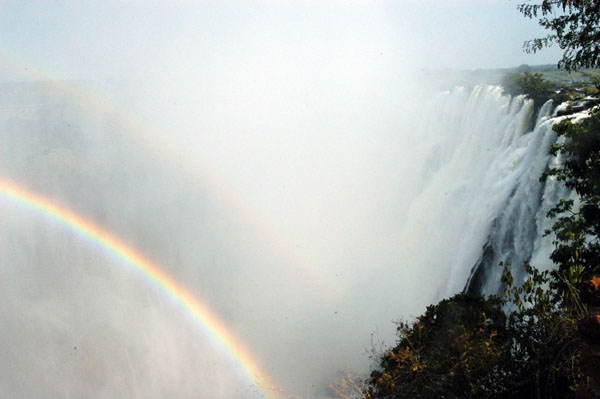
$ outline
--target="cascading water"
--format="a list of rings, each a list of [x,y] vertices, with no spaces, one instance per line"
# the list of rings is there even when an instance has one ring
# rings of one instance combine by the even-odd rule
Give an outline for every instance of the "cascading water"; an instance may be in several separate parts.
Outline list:
[[[290,254],[238,209],[211,185],[183,161],[184,148],[166,160],[160,149],[153,153],[146,144],[159,136],[132,134],[131,121],[107,107],[87,108],[81,100],[49,83],[3,85],[0,100],[0,177],[10,179],[88,217],[145,254],[210,307],[243,342],[284,390],[325,397],[330,376],[347,367],[365,371],[369,362],[362,352],[375,328],[388,344],[393,338],[392,319],[420,314],[426,305],[465,289],[491,294],[499,290],[500,261],[513,264],[518,271],[524,261],[549,268],[550,237],[541,237],[550,224],[544,215],[564,191],[555,181],[538,182],[551,157],[547,153],[556,136],[552,131],[551,104],[543,105],[533,124],[533,104],[523,97],[509,98],[496,86],[457,88],[425,99],[412,95],[394,113],[372,106],[373,120],[355,113],[363,92],[343,91],[347,102],[335,91],[316,96],[322,106],[340,101],[336,114],[308,112],[293,106],[295,120],[303,120],[303,128],[281,130],[285,140],[258,129],[259,139],[248,138],[242,114],[220,134],[190,140],[186,150],[227,170],[259,207],[272,212],[272,232],[285,231],[297,252]],[[235,370],[235,366],[161,294],[107,256],[45,217],[1,201],[0,274],[0,395],[14,398],[41,397],[179,397],[243,398],[264,396]],[[174,140],[187,121],[181,116],[171,134]]]
[[[502,262],[513,266],[513,271],[518,278],[523,277],[523,264],[529,262],[544,269],[550,267],[551,238],[543,235],[551,223],[546,216],[547,212],[566,191],[552,179],[540,183],[540,177],[552,160],[548,150],[557,138],[551,127],[557,121],[551,117],[552,105],[551,100],[540,108],[533,122],[533,102],[521,96],[513,98],[503,95],[501,87],[477,86],[469,93],[460,87],[439,96],[433,106],[433,120],[425,129],[433,134],[425,160],[421,191],[415,198],[408,217],[406,234],[425,228],[427,233],[419,235],[419,241],[424,239],[429,250],[418,247],[421,252],[415,255],[428,273],[440,273],[443,277],[440,281],[440,296],[453,294],[464,287],[467,291],[487,294],[500,293],[502,269],[498,265]]]
[[[523,278],[523,264],[530,262],[537,267],[547,269],[550,263],[549,256],[552,249],[550,238],[543,236],[552,225],[547,216],[549,209],[568,193],[565,188],[553,179],[539,180],[551,161],[555,161],[549,154],[549,148],[557,138],[551,127],[557,120],[550,118],[552,104],[550,100],[540,109],[533,130],[522,139],[522,154],[516,154],[516,167],[512,172],[514,181],[509,195],[503,198],[503,203],[494,219],[481,255],[473,269],[465,287],[467,291],[488,294],[499,294],[502,271],[497,265],[502,264],[511,265],[517,278]]]

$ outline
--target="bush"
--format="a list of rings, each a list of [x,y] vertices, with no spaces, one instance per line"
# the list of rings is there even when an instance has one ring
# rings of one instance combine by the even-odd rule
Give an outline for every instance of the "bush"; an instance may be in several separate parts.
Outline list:
[[[501,366],[509,363],[511,339],[507,326],[507,319],[502,309],[503,302],[498,298],[484,298],[478,295],[468,294],[459,294],[436,305],[429,306],[426,312],[413,323],[399,323],[397,331],[400,338],[396,346],[385,353],[380,361],[380,369],[372,372],[368,384],[367,398],[389,399],[396,398],[471,398],[490,397],[506,391],[508,380],[512,378],[511,371]]]
[[[552,90],[552,84],[543,78],[541,73],[533,73],[527,72],[519,73],[509,72],[504,77],[502,81],[502,85],[509,94],[514,95],[524,94],[530,97],[535,97],[548,92]]]
[[[579,369],[580,348],[576,325],[577,315],[566,311],[559,291],[549,286],[551,275],[528,267],[530,277],[522,286],[514,288],[510,270],[505,268],[504,283],[508,286],[505,299],[462,293],[431,306],[413,323],[398,323],[398,343],[381,356],[378,369],[373,371],[368,381],[364,399],[436,398],[501,398],[524,397],[565,398],[574,397],[574,391],[582,381]],[[514,309],[507,315],[503,308]]]
[[[554,88],[552,84],[543,78],[541,73],[534,73],[526,72],[520,73],[508,72],[503,78],[501,83],[507,93],[513,96],[523,94],[534,101],[534,106],[537,112],[543,104],[554,96]]]

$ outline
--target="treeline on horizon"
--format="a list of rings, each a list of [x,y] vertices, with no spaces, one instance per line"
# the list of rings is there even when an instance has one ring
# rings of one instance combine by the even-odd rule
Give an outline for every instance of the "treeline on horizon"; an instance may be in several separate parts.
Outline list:
[[[576,123],[567,118],[553,127],[560,139],[551,149],[551,154],[562,158],[558,166],[548,168],[540,179],[554,178],[577,195],[577,202],[570,198],[561,198],[548,213],[554,225],[545,233],[553,238],[554,249],[550,257],[556,268],[542,272],[533,265],[512,265],[525,268],[528,277],[524,283],[514,282],[510,265],[497,265],[504,268],[503,279],[504,295],[487,297],[475,294],[461,293],[432,305],[414,321],[397,323],[397,345],[374,354],[375,367],[367,378],[344,374],[337,383],[330,386],[332,396],[342,399],[461,398],[600,398],[600,243],[600,106],[592,101],[586,118]],[[600,88],[600,37],[600,3],[593,0],[544,0],[519,4],[518,9],[526,18],[533,19],[550,32],[547,36],[526,42],[524,48],[526,52],[534,53],[554,43],[564,50],[563,57],[558,63],[559,74],[555,66],[521,66],[511,70],[503,70],[503,85],[509,94],[524,94],[533,99],[537,109],[548,99],[574,101],[588,95],[597,95]],[[588,88],[579,93],[567,82],[547,78],[548,74],[565,75],[584,77]]]

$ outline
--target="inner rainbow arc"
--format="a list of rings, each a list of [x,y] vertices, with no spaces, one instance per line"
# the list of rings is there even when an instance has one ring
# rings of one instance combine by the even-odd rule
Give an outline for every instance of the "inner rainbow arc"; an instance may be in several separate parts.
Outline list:
[[[209,337],[221,346],[233,361],[239,366],[242,371],[268,398],[272,398],[274,393],[282,391],[272,383],[270,376],[262,370],[258,363],[246,348],[212,312],[186,289],[178,283],[158,266],[105,230],[72,211],[18,185],[0,178],[0,197],[11,202],[24,206],[48,217],[91,241],[95,245],[107,251],[128,265],[158,287],[176,303],[183,307],[187,312],[204,330]]]

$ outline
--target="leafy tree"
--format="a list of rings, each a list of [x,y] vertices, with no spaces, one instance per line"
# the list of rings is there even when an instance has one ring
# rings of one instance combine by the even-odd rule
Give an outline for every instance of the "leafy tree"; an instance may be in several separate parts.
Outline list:
[[[514,343],[512,357],[518,376],[511,384],[514,392],[528,393],[527,397],[560,398],[574,397],[574,391],[581,389],[585,381],[580,369],[581,343],[576,322],[587,312],[579,297],[578,290],[567,280],[562,280],[562,285],[557,283],[558,277],[551,271],[540,271],[528,265],[524,265],[529,278],[520,286],[515,287],[509,266],[504,266],[503,282],[506,286],[505,295],[510,306],[515,309],[508,315],[508,329],[511,333]],[[567,291],[562,290],[561,286],[567,286]]]
[[[558,67],[569,71],[581,68],[591,68],[600,67],[600,2],[596,0],[545,0],[533,4],[529,2],[518,5],[518,9],[526,18],[538,18],[539,25],[552,32],[544,37],[524,42],[524,50],[529,53],[535,53],[543,48],[548,47],[555,43],[564,51],[563,58],[558,62]]]
[[[514,95],[525,94],[534,101],[535,110],[537,111],[544,103],[554,95],[552,83],[544,79],[541,73],[522,72],[522,73],[509,72],[502,78],[502,85],[507,93]]]
[[[600,90],[600,76],[596,75],[591,75],[589,76],[590,78],[591,84],[598,90]]]
[[[513,95],[520,94],[525,94],[531,97],[540,95],[552,90],[552,86],[550,82],[544,79],[541,73],[522,72],[522,73],[509,72],[503,77],[502,84],[506,91]]]
[[[369,380],[368,398],[388,399],[397,398],[465,398],[490,397],[499,392],[504,391],[511,374],[498,365],[507,364],[510,356],[510,336],[506,328],[506,316],[502,310],[502,301],[498,298],[485,299],[479,295],[467,294],[459,294],[436,305],[429,306],[424,314],[413,324],[402,322],[398,324],[397,331],[400,339],[395,347],[385,353],[380,361],[380,370],[373,371]]]

